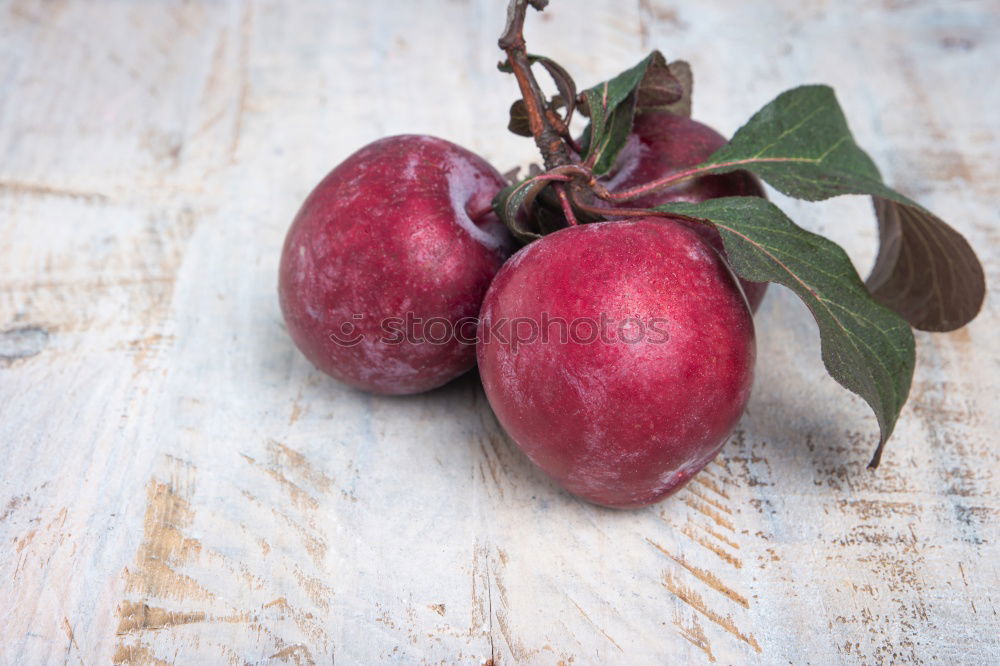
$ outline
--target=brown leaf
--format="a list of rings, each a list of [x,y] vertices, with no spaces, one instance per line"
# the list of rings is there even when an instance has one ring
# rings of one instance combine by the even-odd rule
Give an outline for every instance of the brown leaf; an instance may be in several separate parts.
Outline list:
[[[681,98],[676,102],[668,106],[665,110],[675,114],[687,117],[691,117],[692,107],[693,75],[690,65],[685,61],[678,60],[670,63],[668,67],[671,73],[681,86],[682,92]]]
[[[525,102],[519,99],[512,103],[509,113],[509,118],[508,130],[517,135],[528,137],[532,137],[527,109]]]
[[[551,59],[538,56],[530,56],[533,63],[537,62],[546,69],[559,91],[552,99],[549,104],[549,108],[554,110],[563,106],[567,109],[564,118],[571,117],[575,109],[577,93],[575,82],[567,71],[560,65]]]
[[[656,50],[649,61],[647,68],[637,89],[637,101],[636,106],[637,110],[660,109],[676,104],[683,99],[685,91],[681,83],[676,77],[663,56]]]
[[[873,200],[880,231],[880,249],[873,269],[865,284],[877,301],[901,315],[914,327],[921,330],[943,332],[957,329],[971,321],[979,311],[985,296],[985,281],[983,269],[974,252],[964,237],[937,217],[923,209],[875,196]]]

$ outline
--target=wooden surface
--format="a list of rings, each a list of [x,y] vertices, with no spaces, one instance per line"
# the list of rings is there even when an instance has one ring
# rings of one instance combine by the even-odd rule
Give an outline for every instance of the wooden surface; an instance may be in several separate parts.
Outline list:
[[[0,544],[0,664],[398,663],[597,664],[755,663],[1000,663],[1000,503],[998,307],[992,294],[974,324],[951,335],[918,334],[918,366],[909,402],[878,472],[865,470],[878,430],[865,405],[824,375],[810,315],[790,293],[773,287],[758,316],[758,376],[748,414],[720,457],[674,498],[643,511],[615,512],[583,504],[557,489],[512,446],[497,425],[473,375],[423,397],[382,399],[346,389],[313,370],[284,333],[275,290],[280,243],[299,202],[328,169],[364,143],[390,133],[439,134],[479,152],[502,170],[533,160],[533,144],[503,131],[515,83],[495,70],[505,2],[500,0],[143,2],[0,1]],[[810,81],[834,84],[860,144],[868,148],[888,180],[952,222],[978,248],[990,285],[997,285],[1000,13],[995,0],[607,2],[555,0],[544,16],[531,15],[527,35],[531,50],[556,57],[585,85],[616,73],[655,46],[694,65],[696,116],[727,133],[782,90]],[[843,243],[864,274],[875,254],[875,227],[867,200],[851,197],[815,205],[774,198],[794,219]]]

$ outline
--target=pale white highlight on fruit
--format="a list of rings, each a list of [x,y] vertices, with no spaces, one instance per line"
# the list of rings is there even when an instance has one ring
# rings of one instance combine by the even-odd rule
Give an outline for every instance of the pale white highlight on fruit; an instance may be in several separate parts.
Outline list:
[[[419,163],[420,158],[418,154],[415,152],[408,157],[402,175],[403,179],[408,180],[416,180],[416,169]]]
[[[463,160],[458,160],[449,154],[445,167],[449,197],[454,215],[457,222],[471,237],[482,245],[494,250],[499,249],[505,243],[504,230],[498,225],[494,225],[491,230],[483,229],[476,225],[467,212],[466,207],[473,193],[471,187],[476,181],[476,171]]]
[[[613,191],[619,188],[622,183],[627,181],[641,162],[640,157],[649,150],[642,143],[636,134],[631,134],[627,140],[625,145],[622,149],[619,157],[617,163],[623,165],[621,169],[613,174],[606,182],[605,185],[608,189]]]
[[[310,267],[310,263],[305,246],[300,244],[298,247],[298,260],[296,263],[296,279],[300,282],[305,280]]]
[[[703,455],[695,457],[677,469],[665,472],[658,479],[660,492],[673,488],[686,482],[697,474],[713,459],[718,455],[718,449],[707,452]],[[728,437],[717,447],[721,449]]]
[[[704,243],[693,245],[687,249],[687,256],[693,261],[700,263],[710,263],[713,259],[713,255],[719,254],[712,248]]]
[[[376,342],[365,339],[360,344],[363,352],[368,360],[368,365],[360,368],[361,378],[365,381],[380,380],[384,381],[403,382],[411,380],[419,373],[420,369],[402,360],[385,355]]]

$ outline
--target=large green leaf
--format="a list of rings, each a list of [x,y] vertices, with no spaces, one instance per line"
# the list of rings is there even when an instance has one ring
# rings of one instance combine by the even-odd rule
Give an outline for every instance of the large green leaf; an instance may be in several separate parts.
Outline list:
[[[904,319],[872,299],[845,252],[835,243],[797,226],[772,203],[756,197],[730,197],[709,200],[698,204],[674,203],[656,208],[713,224],[720,232],[729,261],[736,273],[747,280],[776,282],[793,290],[808,306],[820,329],[823,361],[830,375],[843,386],[862,397],[872,408],[880,424],[881,438],[871,466],[877,465],[884,445],[891,434],[910,388],[915,360],[914,340],[911,328]]]
[[[732,140],[697,168],[714,174],[744,168],[761,176],[777,189],[790,196],[815,201],[842,194],[877,194],[890,197],[896,194],[883,185],[878,170],[870,158],[855,142],[832,89],[828,86],[810,85],[786,91],[760,110],[733,136]]]
[[[876,300],[906,317],[913,326],[926,330],[946,331],[961,327],[977,315],[985,296],[985,282],[981,265],[966,240],[942,220],[884,184],[871,158],[856,144],[831,87],[812,84],[786,91],[761,109],[735,135],[729,143],[714,153],[707,161],[691,170],[690,174],[720,173],[741,169],[756,173],[785,195],[815,201],[842,194],[868,194],[874,196],[883,244],[868,283]]]

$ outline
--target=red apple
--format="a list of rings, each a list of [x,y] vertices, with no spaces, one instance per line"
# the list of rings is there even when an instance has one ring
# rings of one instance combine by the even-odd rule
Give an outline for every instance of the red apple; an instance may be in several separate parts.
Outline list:
[[[651,217],[627,221],[610,221],[566,228],[541,238],[519,251],[498,273],[485,298],[480,317],[478,360],[485,392],[500,423],[527,456],[569,491],[589,501],[612,507],[636,507],[656,502],[678,489],[716,455],[743,412],[750,393],[755,355],[753,317],[728,265],[686,224],[678,220]],[[592,341],[588,326],[601,330]]]
[[[632,132],[613,169],[600,179],[603,185],[613,191],[627,190],[652,181],[664,178],[705,161],[709,156],[726,143],[726,139],[712,128],[686,117],[666,112],[648,112],[635,116]],[[649,208],[666,203],[680,201],[697,203],[711,198],[731,196],[766,196],[756,177],[744,170],[725,174],[702,176],[621,204],[622,207]],[[757,310],[768,284],[739,280],[753,311]],[[724,252],[721,238],[716,230],[704,225],[692,225],[701,236],[720,252]]]
[[[508,232],[488,208],[493,197],[506,184],[500,174],[479,156],[439,138],[410,135],[384,138],[357,151],[329,173],[309,195],[288,231],[282,254],[279,279],[280,304],[291,338],[317,368],[354,387],[381,394],[409,394],[436,388],[472,368],[475,361],[475,318],[492,278],[512,249]]]

